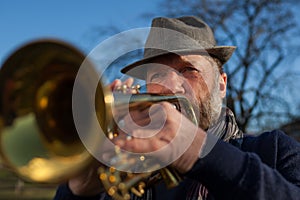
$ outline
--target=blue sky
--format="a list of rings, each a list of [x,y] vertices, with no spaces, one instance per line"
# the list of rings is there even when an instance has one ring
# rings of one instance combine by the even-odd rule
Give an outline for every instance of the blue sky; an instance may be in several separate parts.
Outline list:
[[[7,57],[19,47],[30,40],[47,37],[58,38],[71,43],[83,50],[88,51],[94,47],[89,45],[91,39],[89,35],[94,27],[113,25],[127,31],[132,28],[145,27],[150,25],[151,18],[146,17],[142,18],[141,15],[148,12],[154,12],[159,13],[158,0],[113,0],[107,1],[95,0],[79,1],[69,0],[53,0],[49,1],[33,0],[19,1],[21,0],[0,0],[0,64],[2,64]],[[298,61],[292,64],[298,66]],[[299,12],[294,12],[299,16]],[[300,60],[296,58],[295,60]]]
[[[87,48],[88,38],[89,33],[94,27],[101,26],[114,25],[126,29],[149,26],[151,19],[141,18],[141,15],[146,12],[152,12],[156,10],[158,0],[145,1],[139,0],[112,0],[108,1],[92,0],[83,1],[65,0],[53,0],[49,1],[29,0],[24,1],[12,0],[0,0],[0,63],[2,64],[6,58],[10,54],[23,44],[35,39],[47,37],[58,38],[71,43],[82,49]]]

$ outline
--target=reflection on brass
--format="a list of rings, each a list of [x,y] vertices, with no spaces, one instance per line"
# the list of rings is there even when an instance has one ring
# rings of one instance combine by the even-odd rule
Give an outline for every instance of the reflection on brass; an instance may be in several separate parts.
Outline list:
[[[49,40],[42,40],[30,43],[20,48],[7,59],[1,68],[0,75],[0,117],[1,125],[0,129],[1,133],[0,141],[1,153],[4,162],[23,178],[31,181],[55,183],[64,181],[84,169],[91,161],[91,157],[82,144],[79,138],[73,121],[72,110],[72,91],[75,78],[78,70],[85,57],[82,53],[69,45],[59,41]]]
[[[72,93],[75,79],[78,71],[85,58],[83,54],[73,47],[63,42],[55,40],[40,40],[28,44],[20,48],[7,59],[0,70],[0,154],[5,164],[12,169],[21,177],[29,181],[51,183],[61,183],[78,174],[91,164],[92,157],[79,138],[73,118],[72,107]],[[122,113],[122,109],[144,109],[157,102],[168,101],[184,112],[193,122],[197,123],[194,111],[185,98],[169,95],[138,94],[139,86],[129,88],[125,87],[119,88],[121,92],[114,96],[111,92],[106,90],[101,81],[98,83],[96,95],[89,92],[89,81],[96,73],[93,65],[88,61],[89,70],[80,83],[83,88],[82,101],[87,102],[88,111],[93,112],[96,108],[98,122],[108,138],[112,139],[118,135],[114,127],[110,106],[111,101]],[[174,169],[167,167],[153,173],[141,173],[137,174],[119,171],[116,169],[126,169],[137,161],[121,155],[121,150],[116,148],[116,153],[119,159],[116,167],[104,168],[99,168],[99,176],[109,195],[116,199],[130,199],[129,191],[141,197],[150,180],[164,178],[169,187],[176,186],[181,177],[174,173]],[[93,145],[101,147],[105,136],[101,136]],[[147,165],[147,159],[141,154],[140,161]],[[94,141],[93,134],[87,133],[88,140]],[[90,123],[95,120],[90,120],[88,113],[84,120]],[[128,89],[134,94],[130,96],[128,106]],[[95,109],[88,103],[95,102]],[[153,166],[153,169],[159,169],[159,166]],[[178,107],[179,103],[183,107]]]

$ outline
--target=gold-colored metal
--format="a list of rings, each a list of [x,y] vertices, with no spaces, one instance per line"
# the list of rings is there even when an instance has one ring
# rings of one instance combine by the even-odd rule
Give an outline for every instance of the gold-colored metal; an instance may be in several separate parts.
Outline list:
[[[82,62],[85,60],[85,56],[75,48],[63,42],[55,40],[40,40],[25,45],[12,54],[5,62],[0,70],[0,153],[4,163],[21,177],[30,181],[52,183],[61,183],[78,174],[91,164],[92,157],[80,140],[74,122],[72,112],[72,92],[75,79]],[[112,168],[107,169],[103,168],[99,169],[99,176],[108,193],[115,199],[130,199],[129,191],[139,196],[143,195],[149,181],[162,176],[170,187],[176,186],[180,180],[180,176],[174,175],[173,169],[168,167],[160,170],[161,175],[157,177],[157,173],[125,173]],[[124,99],[129,100],[125,93],[129,89],[134,89],[138,93],[139,86],[132,88],[122,87],[119,94],[113,96],[99,81],[95,98],[91,101],[96,101],[96,109],[98,120],[107,137],[111,139],[116,136],[116,132],[112,128],[110,105],[112,101],[121,110],[124,103]],[[177,106],[182,105],[187,116],[196,123],[196,117],[191,106],[184,97],[168,95],[136,94],[130,96],[129,109],[143,109],[155,103],[162,101],[168,101]],[[90,78],[96,73],[92,63],[89,72],[81,80],[82,87],[88,91]],[[82,95],[83,101],[90,102],[91,95]],[[100,138],[96,143],[101,145],[105,138]],[[146,163],[146,158],[141,154],[140,160]],[[126,158],[119,164],[126,166]],[[160,166],[152,166],[156,169]],[[120,149],[115,151],[119,153]]]
[[[77,133],[73,120],[72,111],[72,90],[75,78],[78,70],[85,57],[83,54],[71,46],[60,41],[48,40],[43,40],[30,43],[22,47],[12,54],[5,62],[1,68],[0,77],[0,128],[1,132],[0,139],[1,155],[7,165],[15,171],[22,177],[28,180],[39,182],[61,182],[81,171],[90,163],[91,157],[82,144]],[[98,95],[103,97],[103,93]]]

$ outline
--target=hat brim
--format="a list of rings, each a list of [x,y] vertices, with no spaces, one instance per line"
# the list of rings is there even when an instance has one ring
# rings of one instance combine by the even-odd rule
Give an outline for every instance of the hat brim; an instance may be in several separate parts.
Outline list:
[[[170,51],[166,51],[159,54],[148,57],[137,61],[126,66],[122,69],[121,68],[121,72],[127,75],[144,80],[146,79],[146,71],[145,66],[143,67],[144,63],[145,64],[151,63],[151,60],[160,56],[171,54],[185,55],[192,54],[208,54],[219,59],[223,66],[228,60],[229,60],[236,48],[236,46],[215,46],[217,47],[206,49],[185,49]]]

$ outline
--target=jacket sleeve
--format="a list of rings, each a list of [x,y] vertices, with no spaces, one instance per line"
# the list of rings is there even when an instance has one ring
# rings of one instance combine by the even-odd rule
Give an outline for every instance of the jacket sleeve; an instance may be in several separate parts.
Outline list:
[[[287,199],[291,200],[300,198],[300,146],[298,142],[278,131],[266,133],[254,138],[245,139],[241,150],[228,143],[218,140],[208,154],[204,157],[199,159],[190,171],[185,176],[195,179],[201,182],[216,199],[243,199],[247,200],[262,199],[269,200],[267,199],[278,200]],[[208,134],[208,140],[217,140],[214,136]]]

